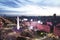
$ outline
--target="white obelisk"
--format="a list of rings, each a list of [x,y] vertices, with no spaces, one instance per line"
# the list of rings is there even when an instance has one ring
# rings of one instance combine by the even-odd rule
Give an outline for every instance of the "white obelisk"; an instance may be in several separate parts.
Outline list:
[[[18,31],[20,27],[19,24],[19,16],[17,16],[17,29]]]

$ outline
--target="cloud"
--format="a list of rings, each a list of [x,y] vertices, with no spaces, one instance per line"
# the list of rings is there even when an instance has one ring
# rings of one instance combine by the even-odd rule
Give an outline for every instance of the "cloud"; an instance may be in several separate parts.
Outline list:
[[[9,1],[5,0],[7,1],[0,1],[0,5],[11,7],[18,7],[18,3],[17,5],[14,1]]]
[[[4,14],[12,15],[15,13],[15,15],[20,15],[33,16],[31,15],[36,16],[40,16],[45,15],[45,16],[49,15],[53,15],[55,12],[58,16],[60,12],[59,9],[60,11],[60,0],[0,0],[0,12]],[[10,14],[8,14],[8,13],[9,13]]]
[[[20,15],[31,16],[47,16],[51,15],[51,16],[55,13],[58,15],[60,15],[60,10],[59,12],[60,8],[60,7],[52,7],[44,6],[32,5],[28,5],[18,8],[13,8],[6,9],[4,10],[14,11],[10,13],[9,13],[11,15],[15,15],[15,16],[19,15],[22,16]],[[9,14],[7,12],[4,13],[7,14]],[[13,13],[15,11],[16,11],[15,14]],[[19,13],[18,14],[18,12],[19,12]]]
[[[28,12],[25,14],[30,15],[41,16],[45,16],[43,15],[48,16],[46,15],[50,16],[48,15],[53,15],[55,12],[58,16],[60,13],[59,9],[60,11],[60,7],[53,7],[43,6],[31,5],[27,5],[22,8],[22,9]]]
[[[31,4],[43,6],[60,6],[60,0],[0,0],[1,6],[3,3],[4,6],[13,7],[19,7],[23,5]]]
[[[60,0],[29,0],[32,2],[38,5],[47,6],[60,6]]]

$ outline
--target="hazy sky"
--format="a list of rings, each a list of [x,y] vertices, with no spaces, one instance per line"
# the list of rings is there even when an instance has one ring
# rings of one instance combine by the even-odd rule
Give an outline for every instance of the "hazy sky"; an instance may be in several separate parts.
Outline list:
[[[0,0],[0,14],[3,13],[1,14],[14,15],[20,15],[33,16],[40,16],[45,15],[45,16],[49,15],[53,15],[55,13],[58,15],[60,15],[60,0]]]

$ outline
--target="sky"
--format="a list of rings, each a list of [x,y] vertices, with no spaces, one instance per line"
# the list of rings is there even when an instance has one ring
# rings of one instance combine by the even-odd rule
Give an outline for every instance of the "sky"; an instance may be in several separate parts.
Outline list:
[[[0,14],[10,15],[13,16],[13,15],[16,16],[20,16],[24,15],[25,16],[52,16],[55,12],[59,17],[60,15],[60,0],[0,0]]]

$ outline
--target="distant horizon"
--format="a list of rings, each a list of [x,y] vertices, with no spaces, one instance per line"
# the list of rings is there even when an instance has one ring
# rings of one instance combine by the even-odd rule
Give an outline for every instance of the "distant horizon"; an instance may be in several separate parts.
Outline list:
[[[9,14],[11,15],[5,14],[0,14],[0,16],[13,16],[11,17],[16,16],[14,17],[19,16],[38,16],[36,15],[15,15]],[[55,14],[51,15],[37,15],[40,16],[53,16]],[[60,16],[60,15],[56,15],[56,16]]]

